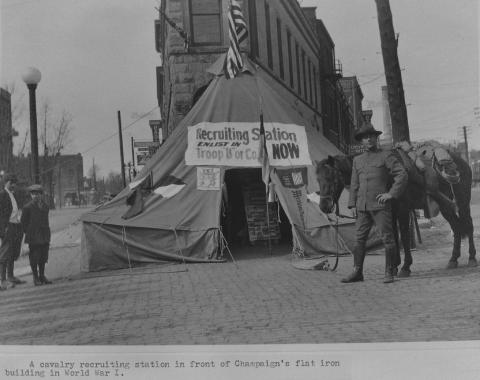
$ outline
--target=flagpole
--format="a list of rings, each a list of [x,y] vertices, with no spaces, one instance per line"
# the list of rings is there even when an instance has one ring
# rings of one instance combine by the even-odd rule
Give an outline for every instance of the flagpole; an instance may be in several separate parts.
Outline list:
[[[267,231],[268,237],[267,241],[268,247],[268,252],[270,256],[272,256],[271,241],[270,225],[269,210],[269,186],[268,181],[266,184],[265,182],[266,190],[265,195],[266,205],[267,227]],[[262,154],[267,154],[266,150],[265,135],[264,125],[262,99],[260,95],[260,103],[261,107],[260,118],[261,130],[263,130],[264,136],[263,145],[260,149],[265,150]],[[269,172],[267,175],[269,176]]]
[[[270,225],[269,214],[269,210],[268,193],[269,189],[267,184],[266,199],[267,217],[267,222],[268,240],[268,251],[270,256],[272,256],[271,241]]]

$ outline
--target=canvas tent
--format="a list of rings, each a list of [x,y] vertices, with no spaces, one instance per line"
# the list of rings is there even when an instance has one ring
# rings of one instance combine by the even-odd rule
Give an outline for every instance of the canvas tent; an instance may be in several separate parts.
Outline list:
[[[94,210],[83,215],[82,268],[87,271],[128,267],[133,264],[177,260],[192,262],[209,262],[221,260],[222,239],[220,225],[223,180],[228,169],[262,167],[262,135],[260,131],[260,116],[263,116],[266,143],[271,180],[279,200],[292,226],[293,242],[295,248],[309,254],[346,252],[352,239],[352,222],[340,224],[338,231],[342,239],[337,239],[337,233],[315,203],[309,202],[308,195],[318,190],[313,162],[340,153],[322,134],[321,130],[310,121],[304,119],[294,104],[290,104],[268,83],[267,74],[247,60],[246,68],[237,78],[227,79],[222,75],[222,63],[220,59],[210,70],[215,76],[201,97],[131,184],[112,200]],[[136,197],[138,201],[129,206],[126,201]],[[139,214],[125,219],[126,214]],[[133,209],[140,205],[141,211]]]

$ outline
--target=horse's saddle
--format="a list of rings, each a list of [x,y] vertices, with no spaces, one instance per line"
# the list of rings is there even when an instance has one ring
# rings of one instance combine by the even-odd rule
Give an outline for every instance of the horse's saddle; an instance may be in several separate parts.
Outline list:
[[[459,183],[460,177],[456,165],[448,152],[445,148],[437,148],[433,149],[431,145],[422,144],[421,147],[413,147],[408,142],[397,143],[394,150],[400,157],[403,164],[409,176],[409,180],[425,189],[425,199],[424,208],[426,216],[430,218],[439,214],[438,202],[441,202],[456,211],[457,207],[455,202],[439,191],[439,175],[450,183]]]
[[[410,144],[407,142],[396,143],[396,147],[405,152],[415,164],[418,169],[423,172],[425,171],[427,167],[431,167],[446,181],[451,184],[457,184],[460,180],[460,175],[457,169],[457,167],[448,150],[436,141],[428,141],[426,142]]]

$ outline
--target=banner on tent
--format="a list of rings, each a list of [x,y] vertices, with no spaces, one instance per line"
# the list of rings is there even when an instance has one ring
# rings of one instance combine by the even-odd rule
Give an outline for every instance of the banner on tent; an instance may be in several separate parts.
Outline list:
[[[301,226],[305,229],[305,220],[307,196],[306,186],[308,185],[308,180],[307,167],[299,168],[278,169],[275,171],[277,175],[281,185],[284,189],[283,194],[285,200],[290,206],[290,215],[294,224]]]
[[[232,166],[239,167],[261,167],[260,154],[261,147],[260,140],[260,123],[214,123],[204,122],[188,128],[188,144],[185,156],[186,165]],[[291,124],[273,123],[264,123],[266,143],[270,166],[301,166],[312,165],[309,152],[305,127]]]

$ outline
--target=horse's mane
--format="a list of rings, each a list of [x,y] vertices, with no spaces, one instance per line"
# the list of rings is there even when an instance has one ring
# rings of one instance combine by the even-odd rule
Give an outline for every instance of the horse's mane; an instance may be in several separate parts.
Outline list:
[[[350,186],[351,178],[352,166],[353,160],[353,156],[349,155],[337,155],[333,157],[335,158],[336,167],[340,170],[344,177],[344,183],[346,186]]]

